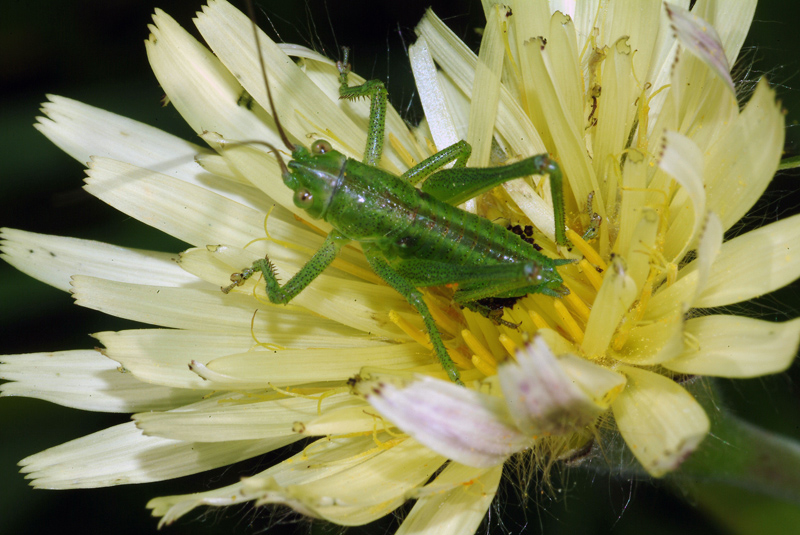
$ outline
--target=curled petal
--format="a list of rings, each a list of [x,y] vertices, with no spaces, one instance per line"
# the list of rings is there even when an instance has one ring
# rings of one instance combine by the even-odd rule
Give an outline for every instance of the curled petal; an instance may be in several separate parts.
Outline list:
[[[517,353],[517,363],[510,360],[498,367],[498,376],[509,411],[518,428],[531,437],[544,434],[562,434],[574,431],[592,423],[608,407],[597,403],[594,399],[605,399],[611,390],[619,391],[625,380],[623,376],[582,359],[575,359],[589,365],[569,368],[563,366],[541,337],[536,337],[533,342]],[[570,370],[579,375],[580,383],[570,376]],[[597,392],[597,384],[603,385],[605,392]],[[595,395],[593,400],[585,390],[584,386]],[[609,381],[607,376],[613,376],[614,380]]]
[[[699,17],[675,4],[667,4],[667,12],[677,37],[681,44],[702,60],[723,80],[730,91],[735,95],[735,89],[730,73],[730,67],[723,46],[717,33],[713,26]]]
[[[516,428],[507,410],[503,399],[458,386],[452,383],[421,376],[416,380],[405,385],[379,381],[363,381],[356,384],[356,392],[361,395],[376,409],[399,428],[433,450],[465,465],[476,467],[490,467],[501,463],[511,455],[531,445],[533,441]]]

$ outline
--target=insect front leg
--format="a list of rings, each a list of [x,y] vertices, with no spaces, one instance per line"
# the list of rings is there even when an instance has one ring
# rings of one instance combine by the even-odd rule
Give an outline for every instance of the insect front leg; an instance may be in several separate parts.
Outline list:
[[[379,250],[373,250],[364,244],[362,244],[367,260],[374,271],[379,276],[406,299],[421,315],[431,343],[442,366],[450,379],[457,384],[463,385],[459,372],[448,353],[432,315],[422,297],[422,293],[407,280],[393,269],[383,257]]]
[[[285,285],[281,286],[276,276],[274,267],[268,258],[260,259],[254,262],[253,266],[239,273],[234,273],[231,277],[232,284],[221,289],[224,293],[228,293],[234,288],[241,285],[255,274],[261,272],[266,284],[266,291],[270,302],[277,304],[285,304],[289,302],[296,296],[331,264],[340,250],[349,240],[336,231],[332,231],[321,246],[311,258]]]
[[[336,63],[340,74],[340,88],[339,93],[341,99],[354,100],[363,97],[371,98],[371,103],[366,145],[364,153],[363,163],[373,166],[377,166],[380,160],[383,149],[388,93],[383,83],[379,80],[370,80],[361,85],[350,87],[347,82],[350,71],[349,58],[349,48],[343,47],[343,60]]]

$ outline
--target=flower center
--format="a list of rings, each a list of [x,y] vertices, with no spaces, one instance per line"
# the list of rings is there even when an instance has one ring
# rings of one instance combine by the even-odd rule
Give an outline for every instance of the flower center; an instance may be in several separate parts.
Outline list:
[[[530,294],[516,300],[513,306],[502,308],[502,318],[499,322],[467,309],[461,309],[450,300],[447,288],[425,288],[425,300],[443,335],[451,358],[469,377],[469,371],[474,370],[485,376],[496,375],[498,363],[510,358],[537,333],[545,335],[555,352],[579,354],[596,362],[609,365],[613,362],[612,354],[622,349],[634,327],[640,325],[659,274],[658,269],[650,269],[643,284],[637,286],[628,275],[626,262],[618,255],[606,261],[578,232],[568,229],[567,234],[575,253],[582,257],[577,263],[560,267],[559,272],[569,293],[560,299],[540,294]],[[432,349],[424,330],[413,315],[393,311],[389,315],[390,320],[421,345]]]

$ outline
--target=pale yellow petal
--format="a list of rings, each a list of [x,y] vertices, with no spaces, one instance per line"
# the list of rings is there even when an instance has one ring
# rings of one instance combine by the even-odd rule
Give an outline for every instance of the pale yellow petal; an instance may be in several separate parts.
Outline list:
[[[88,240],[39,234],[13,229],[5,228],[0,230],[2,258],[18,269],[41,281],[64,291],[70,291],[70,278],[78,274],[104,278],[121,282],[141,283],[145,272],[150,283],[172,287],[189,286],[198,283],[197,279],[179,268],[174,261],[174,255],[156,252],[125,248]]]
[[[137,426],[146,435],[157,436],[191,442],[223,442],[235,440],[262,439],[296,435],[293,423],[318,415],[318,409],[326,413],[334,410],[359,405],[362,410],[369,407],[362,400],[347,393],[330,396],[321,401],[313,396],[287,397],[279,393],[253,396],[249,399],[236,399],[230,396],[223,395],[209,407],[207,402],[200,406],[187,406],[173,411],[140,413],[133,416]]]
[[[704,170],[708,199],[708,210],[718,213],[726,230],[742,218],[761,196],[775,173],[782,153],[784,141],[784,117],[774,92],[763,78],[742,112],[728,125],[723,134],[706,153]]]
[[[680,386],[670,379],[658,374],[629,366],[622,366],[619,370],[627,376],[628,381],[625,389],[612,404],[613,413],[619,430],[635,457],[652,476],[659,477],[678,467],[706,436],[710,424],[704,409]]]
[[[468,137],[466,141],[472,146],[470,165],[476,167],[488,167],[500,92],[500,79],[505,51],[503,36],[503,30],[508,24],[508,10],[499,4],[490,8],[480,50],[472,90]]]
[[[215,131],[229,138],[242,140],[257,139],[277,144],[280,140],[269,117],[264,110],[251,105],[245,105],[247,95],[235,76],[208,50],[164,12],[157,9],[153,18],[154,24],[150,26],[151,36],[145,43],[149,61],[162,88],[171,102],[195,132]]]
[[[712,376],[746,378],[760,376],[784,371],[792,362],[796,356],[800,339],[800,319],[780,323],[758,320],[746,317],[716,315],[691,319],[686,322],[687,347],[678,357],[662,364],[667,368],[682,373]]]
[[[87,164],[92,156],[105,157],[156,170],[184,180],[195,180],[202,171],[194,161],[195,155],[210,154],[209,150],[148,125],[62,96],[48,95],[48,101],[42,104],[42,111],[47,117],[38,117],[35,127],[65,152],[83,164]]]
[[[292,442],[295,437],[261,440],[253,440],[212,443],[183,442],[145,435],[131,422],[109,428],[43,451],[20,461],[21,470],[35,488],[62,489],[91,488],[158,481],[192,474],[238,462],[284,446]]]
[[[273,96],[281,124],[299,140],[304,141],[308,133],[316,132],[325,136],[326,131],[334,133],[341,147],[337,147],[350,156],[360,159],[366,140],[366,123],[358,124],[343,111],[342,107],[348,107],[348,103],[326,97],[325,93],[304,74],[275,44],[267,35],[261,32],[260,39]],[[195,23],[206,41],[229,70],[237,74],[242,84],[263,108],[269,110],[269,105],[254,42],[252,27],[248,17],[225,1],[211,1],[198,16]],[[388,144],[382,165],[393,172],[399,172],[404,166]],[[361,114],[365,118],[368,114],[365,107]],[[336,82],[337,78],[334,74],[331,83]],[[404,129],[406,138],[409,131]]]
[[[592,147],[595,156],[591,162],[600,182],[604,184],[602,199],[612,199],[616,196],[619,185],[617,167],[628,142],[637,110],[637,102],[640,97],[640,92],[637,87],[633,65],[633,58],[638,57],[639,51],[634,52],[627,36],[623,37],[611,45],[603,64],[602,91],[596,99],[597,108],[594,116],[597,125],[592,129],[593,137]],[[582,104],[582,98],[574,98],[573,102]]]
[[[306,484],[286,486],[281,485],[271,478],[249,478],[244,481],[244,493],[258,495],[257,505],[275,503],[287,505],[304,514],[328,520],[341,525],[361,525],[390,513],[405,502],[409,493],[427,481],[446,460],[412,439],[398,439],[392,446],[381,450],[378,454],[348,468]]]
[[[361,403],[338,409],[326,410],[321,414],[308,419],[295,421],[293,427],[294,431],[305,436],[351,435],[361,433],[371,433],[391,427],[391,423],[387,422],[374,413],[371,407],[366,406],[362,400]]]
[[[417,501],[394,535],[418,535],[434,533],[438,535],[458,535],[475,533],[482,522],[496,494],[502,472],[502,464],[482,471],[456,463],[450,463],[434,480],[419,491],[425,493]]]
[[[699,307],[709,307],[722,306],[743,301],[771,292],[788,284],[800,276],[800,263],[795,255],[800,241],[800,215],[795,215],[746,233],[722,244],[719,254],[711,269],[706,285],[694,306]]]
[[[709,280],[716,287],[720,265],[717,261],[719,254],[728,244],[722,244],[723,234],[722,223],[714,212],[707,214],[697,248],[697,259],[679,271],[677,282],[667,286],[656,293],[650,301],[645,316],[645,320],[662,322],[666,318],[671,318],[678,314],[682,314],[688,311],[691,306],[696,306],[697,296],[703,293]]]
[[[695,297],[701,295],[705,289],[716,265],[715,263],[718,257],[723,244],[724,230],[721,222],[718,216],[713,211],[707,214],[705,224],[699,242],[697,252],[698,257],[691,267],[697,269],[697,288],[695,293]]]
[[[153,510],[153,515],[163,517],[159,523],[159,527],[170,524],[195,508],[201,506],[224,506],[259,499],[262,495],[257,488],[265,484],[289,486],[307,483],[336,474],[379,454],[383,451],[376,447],[374,440],[370,435],[336,440],[322,439],[310,445],[301,452],[286,460],[273,466],[258,474],[235,484],[205,492],[185,495],[160,497],[151,500],[146,506]]]
[[[665,257],[671,261],[680,260],[699,237],[699,231],[704,221],[706,206],[706,196],[703,171],[704,161],[702,152],[690,138],[673,131],[667,131],[664,135],[664,146],[658,162],[659,167],[675,179],[682,188],[670,205],[670,224],[665,241]]]
[[[344,382],[358,374],[364,366],[395,370],[413,369],[431,364],[435,358],[431,351],[415,343],[401,344],[387,344],[382,348],[291,349],[270,351],[253,351],[221,357],[211,361],[205,366],[193,362],[194,371],[208,380],[207,384],[214,388],[238,389],[263,387],[269,383],[279,386],[316,382],[333,381]]]
[[[681,353],[684,347],[684,315],[682,309],[676,308],[671,314],[660,317],[657,321],[642,326],[634,327],[631,331],[625,344],[615,357],[624,362],[637,365],[649,365],[662,363],[667,360],[674,358]]]
[[[560,68],[558,50],[543,43],[540,39],[535,38],[527,42],[520,61],[529,62],[531,80],[526,82],[526,87],[537,92],[541,105],[543,116],[549,127],[558,161],[569,181],[570,187],[574,195],[575,202],[580,206],[584,206],[590,192],[594,191],[596,205],[601,216],[605,216],[604,202],[602,198],[602,191],[599,186],[585,146],[582,122],[575,124],[556,86],[555,74]]]
[[[77,350],[48,353],[37,353],[0,356],[0,378],[9,382],[0,385],[0,396],[21,396],[39,399],[82,410],[117,413],[125,413],[150,410],[162,410],[196,401],[204,395],[204,391],[180,389],[148,384],[120,369],[118,364],[104,356],[98,350]]]
[[[193,245],[204,246],[209,243],[220,243],[245,244],[256,238],[263,237],[264,214],[200,187],[166,176],[120,162],[101,158],[93,161],[88,171],[85,189],[92,194],[128,215]]]
[[[73,291],[77,304],[109,314],[155,325],[215,332],[242,332],[249,333],[252,325],[255,332],[268,332],[272,329],[282,329],[297,336],[356,332],[325,318],[314,318],[304,311],[284,306],[259,307],[251,298],[239,295],[225,295],[217,289],[205,290],[128,284],[77,275],[73,280]]]
[[[425,38],[428,44],[430,52],[434,60],[461,90],[465,94],[471,97],[478,57],[429,9],[425,16],[415,30],[417,34]],[[506,89],[501,86],[500,101],[498,108],[496,128],[513,152],[521,156],[529,156],[544,152],[545,148],[540,137],[516,101]]]
[[[607,271],[604,277],[602,285],[598,293],[593,306],[592,313],[586,326],[584,340],[580,347],[587,356],[597,356],[605,353],[623,316],[636,298],[637,292],[636,284],[627,272],[627,268],[622,260],[617,256]]]
[[[144,329],[116,332],[101,332],[93,335],[105,346],[105,354],[141,381],[180,388],[197,389],[209,388],[208,383],[188,368],[192,360],[207,362],[227,355],[244,353],[257,347],[276,350],[288,349],[315,348],[318,352],[326,348],[348,348],[371,347],[378,353],[387,343],[372,339],[365,335],[347,336],[335,332],[324,334],[298,336],[288,331],[283,331],[279,328],[251,332],[245,328],[220,332],[209,330]]]
[[[427,42],[421,36],[414,44],[409,47],[409,59],[425,115],[436,148],[442,149],[456,143],[461,139],[457,134],[451,111],[447,108],[447,102],[440,86],[436,67],[428,49]]]
[[[662,0],[639,0],[634,2],[624,1],[605,4],[597,11],[599,20],[593,22],[600,28],[598,46],[607,45],[612,48],[622,37],[628,37],[628,44],[632,50],[636,51],[632,58],[632,74],[640,81],[646,76],[659,32],[654,30],[658,24],[662,9]],[[603,75],[603,97],[607,86],[605,74]],[[634,83],[633,78],[628,83]],[[631,104],[630,100],[625,102]]]
[[[642,211],[647,210],[652,210],[657,206],[653,202],[652,194],[647,192],[647,185],[650,168],[650,159],[639,150],[632,149],[627,153],[625,165],[622,171],[621,190],[619,194],[621,198],[619,210],[619,226],[617,230],[617,237],[613,249],[614,253],[625,255],[632,246],[633,235],[642,219]],[[655,200],[662,205],[664,204],[663,198]]]

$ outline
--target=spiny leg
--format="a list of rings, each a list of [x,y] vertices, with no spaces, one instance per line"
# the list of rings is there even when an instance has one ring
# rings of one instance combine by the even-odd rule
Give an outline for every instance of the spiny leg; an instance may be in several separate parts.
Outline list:
[[[374,251],[362,243],[367,260],[374,271],[379,276],[406,299],[421,315],[431,343],[442,366],[450,379],[457,384],[464,385],[460,379],[460,374],[448,353],[432,315],[422,297],[422,293],[407,280],[396,272],[387,262],[379,251]]]
[[[382,82],[378,80],[370,80],[361,85],[348,87],[348,77],[350,72],[349,55],[349,48],[343,46],[343,60],[336,63],[340,74],[340,86],[339,93],[341,99],[354,100],[363,97],[369,97],[371,101],[367,139],[364,155],[363,163],[376,167],[380,161],[383,149],[388,92]]]
[[[555,215],[555,232],[556,242],[560,245],[568,245],[565,230],[565,212],[563,194],[563,176],[557,163],[544,153],[504,166],[485,168],[456,168],[440,170],[426,180],[421,189],[441,201],[456,205],[474,197],[510,180],[531,175],[549,175]]]
[[[265,281],[267,294],[270,302],[277,304],[286,304],[294,298],[332,263],[339,251],[349,240],[336,231],[331,231],[322,245],[302,268],[281,288],[272,264],[268,258],[260,259],[254,262],[252,267],[231,275],[232,284],[221,289],[226,294],[235,287],[240,286],[248,279],[258,272],[262,273]]]
[[[461,140],[445,148],[406,171],[401,177],[412,184],[417,184],[452,161],[456,161],[452,168],[464,168],[471,154],[471,146],[465,141]]]

